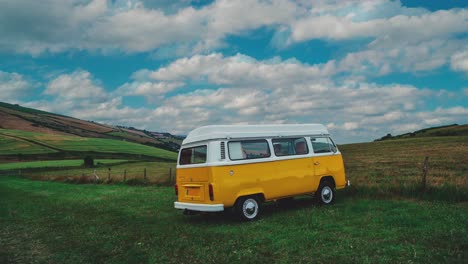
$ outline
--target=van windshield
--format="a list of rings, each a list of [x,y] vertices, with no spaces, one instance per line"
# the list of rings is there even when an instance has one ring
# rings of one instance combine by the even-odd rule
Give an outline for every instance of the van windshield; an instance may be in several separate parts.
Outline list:
[[[206,145],[204,146],[200,146],[189,148],[185,148],[181,150],[180,158],[179,163],[181,165],[199,164],[207,162],[206,161],[207,155],[207,147]]]

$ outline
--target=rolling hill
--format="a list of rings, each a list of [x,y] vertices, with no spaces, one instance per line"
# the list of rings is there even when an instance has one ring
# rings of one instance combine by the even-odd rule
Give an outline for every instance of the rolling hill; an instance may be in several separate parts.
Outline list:
[[[390,140],[397,139],[401,139],[417,137],[426,137],[449,136],[468,136],[468,124],[461,125],[455,124],[451,125],[432,127],[423,129],[412,132],[406,133],[399,135],[393,136],[390,134],[388,134],[379,139],[374,140],[376,141]]]
[[[42,133],[47,134],[93,138],[111,139],[131,142],[173,151],[177,151],[180,145],[182,138],[166,133],[146,131],[137,129],[132,127],[112,126],[98,123],[91,121],[86,121],[75,118],[11,104],[0,102],[0,129],[8,129]]]

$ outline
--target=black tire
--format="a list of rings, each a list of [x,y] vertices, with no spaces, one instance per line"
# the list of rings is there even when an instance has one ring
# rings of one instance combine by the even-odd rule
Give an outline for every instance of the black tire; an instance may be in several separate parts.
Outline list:
[[[315,201],[318,205],[330,205],[334,203],[335,199],[335,188],[333,184],[329,181],[325,180],[320,183],[319,187],[314,195]]]
[[[238,199],[235,206],[235,212],[237,216],[240,220],[245,221],[251,221],[256,219],[259,217],[261,210],[261,201],[258,196],[245,196],[238,198]]]

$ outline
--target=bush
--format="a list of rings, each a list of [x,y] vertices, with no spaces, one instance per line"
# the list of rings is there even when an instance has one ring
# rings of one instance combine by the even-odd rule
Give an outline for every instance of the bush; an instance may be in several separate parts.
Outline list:
[[[84,166],[90,168],[90,167],[94,167],[94,160],[91,156],[88,156],[84,157]]]

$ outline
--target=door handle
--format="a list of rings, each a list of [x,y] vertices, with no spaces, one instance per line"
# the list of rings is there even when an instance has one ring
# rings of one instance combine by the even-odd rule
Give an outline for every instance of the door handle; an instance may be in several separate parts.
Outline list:
[[[314,165],[319,165],[321,163],[319,162],[314,162]]]

